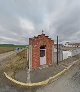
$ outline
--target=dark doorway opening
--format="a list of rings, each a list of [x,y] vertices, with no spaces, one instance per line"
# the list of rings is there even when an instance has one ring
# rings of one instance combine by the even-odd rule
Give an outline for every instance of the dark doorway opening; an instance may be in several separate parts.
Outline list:
[[[41,49],[45,49],[46,47],[46,45],[43,45],[39,48]]]
[[[45,56],[45,52],[46,46],[44,45],[40,47],[40,57],[44,57]]]
[[[46,45],[42,45],[40,48],[40,65],[42,65],[46,64]]]

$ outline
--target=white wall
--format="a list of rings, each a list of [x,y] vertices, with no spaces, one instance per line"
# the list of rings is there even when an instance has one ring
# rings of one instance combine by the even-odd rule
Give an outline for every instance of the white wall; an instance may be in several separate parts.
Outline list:
[[[72,50],[72,56],[74,56],[78,54],[80,54],[80,48],[76,48],[78,49]]]
[[[63,51],[63,60],[68,58],[69,57],[76,56],[74,55],[80,54],[80,48],[76,48],[75,50],[65,51]]]
[[[63,60],[66,59],[67,59],[67,58],[72,56],[72,52],[70,51],[63,51]]]

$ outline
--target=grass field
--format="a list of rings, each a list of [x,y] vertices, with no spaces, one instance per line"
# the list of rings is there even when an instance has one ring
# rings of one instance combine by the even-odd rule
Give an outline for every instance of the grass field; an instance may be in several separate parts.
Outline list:
[[[6,47],[15,48],[19,47],[20,48],[25,48],[27,46],[25,45],[19,45],[7,44],[0,44],[0,47]]]
[[[0,44],[0,54],[3,53],[15,50],[17,48],[25,48],[27,46],[23,45],[9,45],[7,44],[3,45],[5,44]]]

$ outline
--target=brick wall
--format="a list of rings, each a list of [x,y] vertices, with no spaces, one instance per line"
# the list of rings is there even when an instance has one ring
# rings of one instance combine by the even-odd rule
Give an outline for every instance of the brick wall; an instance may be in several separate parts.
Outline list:
[[[45,45],[46,47],[46,63],[47,65],[52,64],[52,46],[54,45],[54,41],[49,38],[47,38],[49,37],[44,35],[46,34],[43,34],[39,35],[37,37],[31,38],[29,39],[29,43],[32,47],[32,68],[34,69],[40,66],[40,47]]]

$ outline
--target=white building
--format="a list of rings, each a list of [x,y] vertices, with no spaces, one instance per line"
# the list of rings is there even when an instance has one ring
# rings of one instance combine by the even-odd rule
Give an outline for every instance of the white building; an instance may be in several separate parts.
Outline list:
[[[65,51],[63,51],[63,60],[76,55],[79,54],[80,54],[80,48],[76,48],[76,49]]]
[[[66,42],[64,45],[64,46],[69,47],[80,47],[80,43],[72,43]]]

